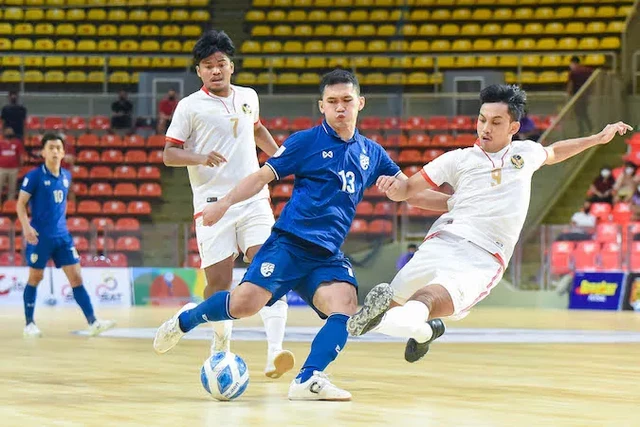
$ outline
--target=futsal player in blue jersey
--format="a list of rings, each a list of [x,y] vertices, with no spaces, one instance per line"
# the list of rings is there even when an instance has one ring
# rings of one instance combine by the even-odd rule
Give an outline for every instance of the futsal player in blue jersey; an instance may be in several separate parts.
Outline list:
[[[345,346],[347,339],[346,321],[357,309],[356,280],[351,264],[340,249],[354,219],[357,204],[361,201],[365,189],[375,184],[378,177],[386,175],[406,178],[380,145],[360,134],[356,128],[357,115],[365,103],[354,75],[345,70],[334,70],[323,77],[320,87],[322,97],[318,106],[326,118],[321,125],[293,134],[261,169],[244,179],[224,197],[206,207],[203,213],[205,225],[214,225],[230,207],[256,194],[270,181],[295,174],[292,196],[272,230],[272,234],[255,256],[240,285],[230,292],[218,292],[197,306],[187,305],[158,329],[154,343],[157,353],[165,353],[175,346],[183,335],[201,323],[247,317],[256,313],[265,305],[272,304],[293,288],[326,322],[313,341],[309,355],[297,377],[291,383],[288,396],[292,400],[350,400],[352,394],[333,385],[323,372]],[[428,209],[446,211],[447,195],[427,190],[411,200],[412,204]]]
[[[62,268],[68,279],[75,299],[82,310],[89,324],[89,335],[96,335],[114,326],[115,322],[96,319],[90,298],[82,282],[79,257],[66,224],[66,209],[68,192],[71,185],[71,173],[60,166],[65,154],[63,140],[60,135],[49,133],[42,137],[42,155],[45,163],[29,171],[23,180],[17,204],[17,214],[23,228],[23,236],[27,242],[26,257],[30,268],[28,280],[23,296],[26,321],[24,337],[40,337],[41,332],[34,322],[34,312],[38,285],[42,280],[45,267],[50,258],[57,268]],[[28,216],[27,205],[31,208],[31,221]]]

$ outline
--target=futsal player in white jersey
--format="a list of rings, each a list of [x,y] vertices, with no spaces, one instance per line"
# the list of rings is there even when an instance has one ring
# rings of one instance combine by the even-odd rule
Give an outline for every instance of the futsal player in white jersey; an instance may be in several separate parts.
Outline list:
[[[546,147],[529,140],[521,141],[511,140],[520,128],[519,121],[523,114],[526,100],[525,92],[516,86],[491,85],[480,92],[481,106],[477,121],[478,140],[473,147],[449,151],[428,164],[408,180],[380,176],[377,185],[391,200],[402,201],[423,190],[448,183],[455,189],[448,203],[449,210],[434,223],[415,255],[397,274],[390,285],[385,283],[375,286],[366,297],[363,307],[348,321],[348,330],[353,335],[361,335],[371,330],[392,336],[409,338],[405,351],[405,360],[415,362],[427,353],[430,343],[444,333],[443,316],[458,319],[466,316],[471,308],[485,297],[501,279],[511,257],[525,220],[530,200],[532,175],[542,166],[559,163],[591,147],[611,141],[617,132],[622,135],[633,128],[622,122],[608,125],[597,135],[561,141]]]
[[[219,291],[231,288],[234,262],[240,251],[245,255],[245,261],[250,261],[270,234],[274,219],[269,200],[269,192],[266,186],[255,196],[229,210],[216,226],[204,227],[202,223],[202,212],[208,203],[213,203],[224,196],[241,180],[259,169],[255,146],[271,156],[279,148],[270,133],[260,122],[258,96],[253,89],[230,84],[235,65],[232,60],[235,49],[231,39],[222,31],[211,30],[205,33],[193,48],[194,65],[203,85],[200,90],[182,99],[178,104],[167,132],[163,163],[168,166],[187,168],[193,195],[195,228],[202,268],[205,272],[207,283],[204,293],[204,299]],[[284,299],[260,311],[265,327],[268,344],[268,354],[265,375],[276,379],[294,366],[293,353],[282,349],[288,307]],[[214,338],[210,352],[230,351],[232,321],[213,322]]]

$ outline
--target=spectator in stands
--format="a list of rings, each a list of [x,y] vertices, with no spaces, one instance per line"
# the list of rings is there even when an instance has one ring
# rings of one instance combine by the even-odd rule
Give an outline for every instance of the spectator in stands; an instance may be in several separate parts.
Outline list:
[[[591,240],[596,227],[597,218],[590,213],[591,204],[589,201],[585,201],[582,209],[572,215],[571,220],[571,227],[557,236],[556,241],[578,241]]]
[[[407,247],[407,252],[401,255],[398,259],[396,263],[396,267],[398,271],[399,270],[405,266],[414,255],[417,249],[417,245],[415,244],[409,244]]]
[[[630,201],[631,202],[632,216],[632,220],[635,221],[640,221],[640,184],[638,184],[634,193]]]
[[[619,176],[613,188],[614,200],[615,203],[629,201],[635,192],[638,181],[636,180],[635,175],[637,168],[632,162],[626,162],[623,173]]]
[[[590,196],[588,200],[593,203],[602,202],[612,204],[613,200],[613,188],[616,182],[612,175],[611,167],[602,167],[600,174],[593,182],[588,192]]]
[[[22,142],[24,139],[24,132],[27,115],[27,109],[18,103],[18,93],[14,91],[9,91],[9,104],[3,107],[0,115],[3,124],[3,128],[9,127],[13,129],[14,136]]]
[[[540,133],[537,128],[533,120],[528,116],[528,112],[526,112],[520,121],[520,128],[517,135],[516,135],[519,140],[529,140],[536,141],[540,138]]]
[[[587,81],[593,72],[593,69],[580,65],[580,59],[576,56],[572,56],[569,67],[570,71],[568,81],[567,92],[569,96],[574,96]],[[590,133],[593,129],[591,120],[588,114],[589,94],[586,92],[575,101],[575,111],[580,134],[585,134]]]
[[[171,121],[173,117],[173,114],[178,103],[178,98],[175,90],[171,89],[168,92],[166,97],[161,100],[158,106],[157,134],[165,134]]]
[[[22,156],[24,149],[22,141],[15,137],[13,128],[6,126],[3,130],[3,134],[0,138],[0,193],[4,187],[6,181],[7,185],[7,200],[12,200],[16,199],[16,189],[19,169],[22,164]]]
[[[133,122],[132,118],[133,108],[133,104],[128,99],[128,95],[126,91],[122,90],[119,93],[119,99],[113,102],[111,107],[113,114],[111,120],[111,129],[126,129],[131,130]]]

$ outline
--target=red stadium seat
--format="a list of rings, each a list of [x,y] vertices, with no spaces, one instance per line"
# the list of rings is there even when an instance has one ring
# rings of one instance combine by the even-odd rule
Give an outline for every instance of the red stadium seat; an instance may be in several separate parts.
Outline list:
[[[293,185],[289,184],[280,184],[276,186],[275,187],[272,194],[273,199],[274,198],[290,198],[292,193],[293,187]]]
[[[24,260],[21,254],[17,253],[8,252],[4,252],[0,254],[0,266],[20,266],[24,264]]]
[[[135,181],[137,177],[137,172],[135,167],[125,166],[119,166],[115,169],[113,179],[120,180],[128,180]]]
[[[621,247],[619,243],[609,242],[603,245],[600,254],[601,265],[600,266],[601,270],[605,270],[609,271],[614,270],[621,270],[622,266],[622,258]]]
[[[597,225],[596,230],[596,240],[601,243],[612,242],[620,242],[620,232],[621,228],[618,224],[606,222],[602,222]]]
[[[398,162],[399,154],[397,150],[387,149],[387,154],[391,160],[397,163]]]
[[[401,151],[398,158],[398,162],[402,164],[417,164],[422,163],[422,154],[419,150],[413,149],[406,149]]]
[[[121,253],[110,253],[108,257],[111,262],[111,266],[114,267],[127,267],[128,265],[128,260],[126,255]]]
[[[446,147],[450,147],[455,145],[453,136],[449,134],[439,134],[432,137],[432,141],[431,142],[433,146]]]
[[[67,209],[66,211],[67,215],[74,214],[76,213],[76,202],[71,200],[68,200],[67,203]]]
[[[143,148],[147,145],[145,140],[141,135],[133,134],[134,135],[129,135],[124,138],[123,142],[126,147],[133,148]]]
[[[633,162],[636,166],[640,166],[640,151],[634,151],[636,152],[632,152],[627,155],[623,157],[625,161]]]
[[[46,130],[59,130],[64,129],[64,122],[62,118],[61,117],[53,116],[48,116],[50,117],[45,117],[43,123],[43,128]]]
[[[3,216],[1,217],[0,218],[0,233],[3,234],[9,234],[9,233],[13,227],[13,220],[9,217]]]
[[[88,189],[87,184],[80,182],[74,182],[71,189],[74,194],[78,196],[83,196],[88,194]]]
[[[165,136],[163,135],[152,135],[147,138],[146,145],[146,147],[151,148],[162,148],[164,147],[166,143]]]
[[[92,200],[83,200],[78,203],[77,208],[77,214],[86,214],[93,215],[100,214],[102,211],[101,205],[98,201]]]
[[[67,119],[66,124],[66,128],[69,130],[85,130],[87,125],[85,119],[82,117],[76,116],[72,116]]]
[[[360,123],[358,127],[361,131],[367,131],[371,130],[376,131],[382,129],[382,124],[380,118],[375,116],[370,116],[366,117],[362,117]]]
[[[373,133],[365,135],[368,137],[368,138],[379,144],[384,146],[385,142],[384,138],[381,134],[377,133]]]
[[[608,220],[612,209],[611,205],[608,203],[592,203],[590,209],[590,213],[598,219],[596,220]]]
[[[391,216],[395,215],[395,212],[394,203],[390,202],[378,202],[375,206],[373,214],[376,216]]]
[[[408,177],[410,177],[416,174],[416,173],[420,173],[420,171],[422,168],[422,166],[417,165],[414,165],[406,167],[401,171]]]
[[[458,134],[455,139],[454,144],[457,147],[470,147],[474,145],[477,140],[477,135],[473,134]]]
[[[143,164],[147,163],[147,153],[143,150],[128,150],[125,154],[124,162],[128,164]]]
[[[431,141],[428,135],[420,133],[421,134],[415,134],[411,135],[411,136],[406,144],[407,146],[414,147],[426,147],[430,145]]]
[[[432,161],[441,155],[444,154],[444,150],[434,149],[428,149],[430,150],[425,150],[422,156],[422,163],[428,163]]]
[[[124,161],[124,157],[122,151],[114,149],[110,149],[103,152],[101,157],[101,161],[104,163],[114,164],[112,163],[122,164]]]
[[[296,131],[303,130],[313,127],[313,121],[308,117],[299,117],[295,119],[292,122],[290,127],[292,131]]]
[[[630,203],[618,203],[613,206],[612,212],[612,218],[613,222],[620,224],[626,224],[630,222],[632,217],[632,212]]]
[[[92,219],[91,224],[94,227],[99,231],[101,232],[107,230],[113,230],[114,228],[114,222],[111,218],[103,217],[100,217]]]
[[[423,117],[417,116],[410,117],[403,123],[402,128],[409,131],[423,131],[427,129],[427,121]]]
[[[400,130],[402,125],[402,119],[398,117],[388,117],[386,118],[385,118],[382,124],[382,129],[387,131]]]
[[[121,201],[108,201],[103,204],[103,213],[106,215],[122,215],[126,213],[126,205]]]
[[[115,227],[117,231],[137,232],[140,231],[140,223],[138,219],[134,218],[119,218],[116,222]]]
[[[155,166],[147,166],[145,167],[140,167],[137,174],[138,179],[145,180],[160,180],[161,176],[160,169]]]
[[[89,176],[91,179],[96,180],[101,179],[105,180],[109,180],[113,178],[113,172],[111,168],[106,166],[96,166],[91,169]]]
[[[151,215],[151,206],[148,202],[142,201],[133,201],[128,204],[127,213],[137,215]]]
[[[289,122],[287,118],[285,117],[276,117],[271,120],[268,124],[268,128],[271,130],[289,130]]]
[[[162,197],[162,189],[159,183],[146,183],[141,185],[139,189],[139,193],[138,193],[140,197],[147,197],[158,198]]]
[[[117,239],[116,246],[116,250],[120,252],[136,252],[141,250],[141,246],[140,241],[137,237],[128,236],[124,236]]]
[[[368,225],[367,221],[360,219],[355,219],[352,223],[349,233],[352,234],[367,234],[368,232]]]
[[[28,116],[26,120],[26,128],[29,130],[40,130],[42,127],[42,125],[39,117],[35,116]]]
[[[466,116],[454,116],[451,120],[449,125],[449,129],[457,131],[467,131],[474,130],[476,125],[474,120],[470,117]]]
[[[630,271],[635,272],[640,272],[640,241],[632,241],[630,245],[629,267]]]
[[[600,244],[593,241],[583,241],[579,242],[574,252],[574,266],[576,270],[593,270],[597,269],[597,260],[600,250]]]
[[[76,161],[79,163],[100,163],[100,154],[95,150],[81,150],[78,154]]]
[[[573,253],[575,246],[574,242],[559,241],[552,244],[551,253],[551,273],[554,275],[563,275],[568,274],[571,270],[572,253]]]
[[[100,141],[98,137],[96,135],[92,134],[84,134],[79,136],[76,143],[77,147],[89,148],[98,147],[100,146]]]
[[[266,153],[262,151],[261,150],[258,154],[258,160],[259,164],[263,164],[269,159],[269,155]]]
[[[193,252],[197,253],[198,251],[198,246],[197,239],[194,237],[190,238],[189,237],[187,248],[189,252]]]
[[[7,214],[15,215],[16,213],[16,204],[17,204],[16,200],[6,200],[2,206],[2,213]]]
[[[131,183],[117,183],[114,189],[113,195],[117,197],[136,197],[138,194],[138,189],[135,184]]]
[[[187,255],[186,266],[192,268],[200,268],[201,264],[201,260],[199,254],[197,253],[191,253]]]
[[[82,217],[69,217],[67,220],[67,224],[68,230],[72,233],[83,233],[89,231],[89,222],[86,218]]]
[[[151,164],[162,164],[164,163],[163,158],[163,151],[161,150],[154,150],[149,153],[147,161]]]
[[[381,144],[385,147],[395,147],[406,146],[408,143],[408,139],[406,135],[402,134],[392,134],[387,137],[384,144]]]
[[[0,251],[9,251],[11,248],[11,241],[9,237],[10,236],[0,235]]]
[[[376,186],[372,186],[364,191],[364,195],[363,195],[365,199],[375,199],[386,198],[386,196],[378,190]]]
[[[70,170],[72,175],[73,180],[74,179],[87,179],[89,176],[89,172],[87,168],[87,167],[79,165],[73,165]]]
[[[108,130],[110,127],[110,121],[109,117],[105,116],[96,116],[91,118],[90,123],[90,129],[95,130]]]
[[[112,251],[116,248],[115,243],[113,238],[106,237],[102,236],[98,236],[96,240],[96,245],[98,250],[101,251],[107,250],[108,251]]]
[[[390,235],[393,231],[393,223],[389,220],[378,219],[373,221],[369,225],[369,233],[373,234]]]
[[[286,202],[279,202],[276,206],[274,210],[274,216],[279,217],[281,214],[283,210],[286,205]]]
[[[121,148],[125,146],[124,142],[120,136],[116,134],[104,134],[100,139],[100,143],[101,147],[106,148]]]
[[[431,116],[427,122],[426,129],[430,131],[439,131],[448,130],[449,126],[448,117],[446,116]]]
[[[73,236],[73,239],[74,245],[77,251],[82,252],[89,250],[89,243],[87,239],[85,237],[75,235],[77,236]]]
[[[101,182],[92,184],[89,190],[89,196],[96,197],[109,197],[113,195],[113,188],[109,183]]]
[[[372,215],[373,213],[373,206],[371,202],[366,201],[362,201],[357,205],[356,210],[356,216],[361,217],[367,217]]]
[[[279,147],[280,146],[281,146],[288,137],[290,135],[279,133],[281,134],[277,134],[273,135],[274,139]]]

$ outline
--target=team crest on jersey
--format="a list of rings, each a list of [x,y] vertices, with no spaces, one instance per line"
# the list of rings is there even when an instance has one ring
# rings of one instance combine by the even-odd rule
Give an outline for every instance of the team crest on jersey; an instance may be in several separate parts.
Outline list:
[[[65,188],[68,188],[69,186],[69,180],[66,178],[63,179],[63,184]]]
[[[367,170],[369,166],[370,163],[369,158],[368,156],[362,153],[360,155],[360,163],[361,167],[363,170]]]
[[[524,166],[524,160],[520,155],[516,154],[511,157],[511,162],[514,166],[515,168],[520,169]]]
[[[246,103],[242,105],[242,111],[246,114],[251,114],[251,106],[250,108],[249,104]]]
[[[275,266],[273,263],[265,262],[261,264],[260,270],[261,274],[265,277],[268,277],[273,273]]]
[[[32,264],[36,263],[38,259],[38,254],[34,253],[33,252],[30,256],[30,260]]]

